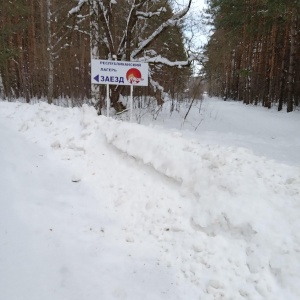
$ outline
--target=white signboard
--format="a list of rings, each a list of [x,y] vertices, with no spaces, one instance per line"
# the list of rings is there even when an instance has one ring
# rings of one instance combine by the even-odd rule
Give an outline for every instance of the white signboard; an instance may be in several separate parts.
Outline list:
[[[91,83],[94,84],[119,85],[144,86],[148,86],[148,64],[146,63],[135,62],[121,61],[115,61],[103,60],[91,59]]]

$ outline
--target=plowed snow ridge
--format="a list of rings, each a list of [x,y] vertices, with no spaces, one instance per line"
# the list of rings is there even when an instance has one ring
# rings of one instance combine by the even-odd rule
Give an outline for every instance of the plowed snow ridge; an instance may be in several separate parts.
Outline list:
[[[172,294],[172,288],[160,297],[156,293],[153,299],[258,299],[281,299],[298,300],[300,296],[299,288],[300,280],[300,244],[300,169],[256,156],[248,149],[209,144],[193,139],[187,139],[179,132],[158,129],[97,116],[93,108],[86,106],[79,108],[62,108],[41,103],[33,105],[10,103],[0,103],[2,120],[31,141],[46,149],[63,161],[79,184],[87,185],[92,193],[104,193],[110,201],[99,200],[102,206],[123,224],[122,230],[114,228],[116,238],[125,235],[122,243],[135,245],[135,253],[142,253],[141,240],[146,247],[151,244],[154,249],[161,249],[159,264],[175,276],[174,284],[183,287]],[[122,292],[106,299],[127,298],[139,300],[141,295],[127,290],[124,284]]]

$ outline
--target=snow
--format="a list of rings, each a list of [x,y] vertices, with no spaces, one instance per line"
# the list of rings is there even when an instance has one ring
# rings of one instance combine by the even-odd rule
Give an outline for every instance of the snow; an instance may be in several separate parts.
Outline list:
[[[80,12],[81,9],[84,4],[86,4],[87,0],[78,0],[78,5],[70,10],[69,13],[69,15],[75,14],[79,12]]]
[[[188,12],[190,8],[192,1],[188,0],[188,2],[186,6],[178,11],[178,12],[174,13],[172,17],[171,17],[166,21],[159,25],[147,38],[142,41],[140,41],[137,48],[132,51],[131,56],[131,60],[134,61],[141,52],[158,36],[167,28],[169,27],[176,26]],[[162,58],[158,57],[158,61],[163,62],[165,58]],[[172,63],[167,60],[166,61],[168,63]],[[180,66],[183,62],[179,62]]]
[[[187,61],[175,61],[173,62],[164,57],[161,56],[161,55],[157,55],[154,57],[150,58],[144,57],[138,60],[142,62],[153,63],[162,63],[162,64],[174,67],[178,67],[185,66],[189,65],[193,59],[192,57],[189,57]]]
[[[178,130],[187,137],[199,139],[204,143],[241,147],[249,149],[259,156],[263,156],[283,163],[300,166],[300,158],[299,154],[300,146],[300,136],[299,132],[300,124],[299,110],[289,114],[284,111],[278,112],[275,107],[268,110],[261,107],[251,106],[241,106],[240,102],[228,101],[221,101],[217,98],[211,98],[203,103],[197,103],[190,112],[185,122],[179,121],[183,119],[188,108],[188,104],[175,108],[170,117],[170,108],[168,104],[164,106],[161,112],[153,124],[153,118],[143,118],[141,124],[155,126],[160,129],[163,126],[171,129],[176,133]]]
[[[0,159],[1,210],[0,217],[0,299],[12,300],[25,299],[37,300],[96,299],[284,299],[295,300],[300,298],[300,222],[300,159],[299,112],[288,114],[216,99],[205,98],[204,102],[193,107],[186,121],[181,122],[188,108],[183,105],[170,115],[167,103],[155,121],[150,116],[142,118],[142,124],[130,123],[97,115],[94,109],[85,105],[81,108],[64,108],[43,103],[33,104],[0,102],[0,134],[1,138]]]

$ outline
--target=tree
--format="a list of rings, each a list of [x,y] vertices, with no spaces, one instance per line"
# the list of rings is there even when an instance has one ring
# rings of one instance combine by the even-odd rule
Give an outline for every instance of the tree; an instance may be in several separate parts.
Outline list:
[[[270,108],[273,104],[278,104],[278,110],[282,109],[283,104],[287,104],[287,112],[292,111],[299,103],[299,90],[296,86],[300,76],[300,69],[297,63],[300,59],[300,38],[298,34],[300,27],[299,17],[300,7],[299,1],[272,0],[211,0],[209,4],[215,30],[206,48],[206,54],[208,58],[205,68],[208,78],[211,93],[217,95],[243,101],[247,104],[261,102],[264,106]]]
[[[71,99],[73,105],[78,105],[91,98],[90,71],[90,56],[98,58],[139,61],[147,61],[151,65],[150,80],[152,88],[139,88],[135,90],[138,94],[155,96],[160,105],[163,100],[166,92],[174,96],[184,91],[186,79],[190,74],[189,65],[193,58],[188,56],[183,43],[183,33],[182,28],[184,19],[190,7],[190,0],[186,7],[175,6],[175,2],[163,0],[149,0],[145,1],[137,0],[100,1],[92,0],[73,1],[45,0],[14,0],[12,6],[10,1],[3,2],[0,9],[0,91],[6,97],[13,98],[23,97],[29,102],[31,98],[35,97],[39,98],[46,97],[49,103],[60,97]],[[122,108],[118,100],[121,93],[128,87],[116,86],[111,89],[114,106],[117,110]],[[174,76],[169,76],[171,69]]]
[[[160,97],[157,98],[163,101],[164,89],[158,77],[166,78],[163,74],[166,67],[179,68],[188,67],[193,59],[192,57],[188,57],[183,48],[180,26],[183,19],[189,11],[192,1],[189,0],[187,5],[176,12],[173,12],[171,4],[167,1],[135,0],[104,1],[84,0],[79,0],[77,6],[70,10],[70,15],[76,14],[80,22],[82,19],[83,11],[91,13],[91,28],[94,29],[91,37],[93,46],[92,53],[103,59],[113,59],[146,62],[150,63],[151,70],[149,74],[150,78],[150,82],[154,92],[160,90]],[[118,101],[120,95],[126,87],[122,86],[114,86],[111,92],[111,98],[114,108],[118,111],[124,108]],[[166,41],[166,37],[172,39],[172,43],[167,43],[169,48],[163,46]],[[175,46],[171,56],[167,57],[173,42]]]
[[[21,50],[23,46],[21,37],[26,27],[28,19],[29,11],[26,4],[23,0],[15,1],[14,6],[12,6],[11,3],[5,1],[1,4],[0,15],[0,80],[3,84],[4,94],[11,96],[10,86],[13,85],[13,77],[14,76],[10,75],[11,70],[10,69],[11,65],[9,61],[14,58],[20,57],[21,60],[17,67],[20,69],[24,69],[25,68],[22,54],[20,50]]]
[[[66,18],[73,5],[71,1],[63,2],[56,0],[14,0],[13,5],[8,1],[1,3],[0,16],[0,77],[3,87],[0,86],[4,97],[24,97],[29,102],[32,97],[47,97],[50,104],[53,98],[62,97],[86,98],[90,97],[90,90],[88,84],[90,80],[88,75],[89,69],[89,41],[85,34],[72,31],[74,18]]]
[[[52,104],[53,100],[54,88],[54,64],[56,59],[58,58],[61,51],[70,46],[68,39],[70,37],[75,25],[74,22],[68,25],[69,18],[65,19],[63,17],[61,21],[61,16],[65,16],[62,12],[66,6],[63,2],[62,5],[60,2],[56,3],[55,8],[53,8],[55,1],[51,0],[46,0],[46,9],[47,31],[46,29],[47,37],[47,55],[48,65],[47,88],[47,95],[48,103]]]

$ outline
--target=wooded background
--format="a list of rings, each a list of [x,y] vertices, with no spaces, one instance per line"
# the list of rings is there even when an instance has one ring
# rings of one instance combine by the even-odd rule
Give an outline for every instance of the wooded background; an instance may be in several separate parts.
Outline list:
[[[141,49],[141,54],[134,59],[145,57],[151,60],[151,80],[158,85],[147,88],[135,88],[135,94],[154,95],[160,104],[163,100],[162,95],[165,90],[173,97],[183,93],[191,73],[187,53],[184,47],[183,23],[177,22],[171,24],[170,20],[175,16],[171,2],[165,1],[129,1],[125,0],[113,1],[83,1],[84,5],[76,7],[80,1],[38,0],[22,0],[2,1],[0,11],[0,89],[2,97],[10,99],[24,97],[28,103],[32,97],[40,98],[47,97],[50,104],[54,98],[65,97],[71,98],[73,102],[80,104],[91,97],[90,61],[92,48],[97,50],[93,55],[100,59],[113,59],[113,53],[120,60],[130,60],[130,56],[142,40],[146,38],[154,32],[166,21],[170,24],[145,47]],[[156,62],[154,58],[165,58],[171,61],[186,61],[185,66],[172,68],[164,63]],[[123,45],[124,30],[127,30],[124,51],[116,52],[118,45]],[[108,33],[112,40],[112,46],[107,48]],[[99,93],[105,95],[104,89],[100,89]],[[134,7],[135,14],[131,13]],[[122,92],[127,89],[123,87]]]
[[[85,101],[94,97],[90,82],[90,66],[91,52],[100,59],[137,60],[150,62],[150,87],[134,89],[136,95],[151,96],[161,106],[167,93],[172,99],[183,100],[187,95],[186,91],[196,89],[189,84],[196,81],[198,86],[205,82],[209,95],[242,101],[246,104],[261,104],[269,108],[276,105],[280,111],[285,107],[289,113],[299,106],[300,90],[300,23],[299,19],[300,1],[284,0],[207,0],[207,11],[208,21],[206,25],[198,23],[198,31],[204,26],[210,26],[212,33],[206,46],[198,53],[193,53],[194,58],[202,56],[202,66],[197,80],[193,79],[191,64],[193,60],[185,34],[188,27],[186,15],[191,1],[179,8],[177,1],[125,0],[112,1],[108,0],[61,1],[55,0],[18,0],[2,1],[0,8],[0,92],[1,98],[10,99],[24,97],[28,103],[33,98],[47,98],[50,104],[54,98],[70,98],[73,105],[80,105]],[[119,86],[111,88],[112,101],[116,110],[121,109],[116,105],[121,94],[128,93],[128,88]],[[97,98],[101,99],[105,97],[105,87],[101,86],[97,91]],[[148,44],[140,46],[151,37]]]

